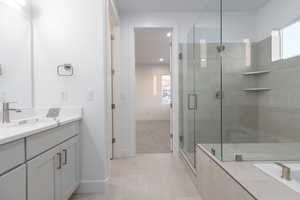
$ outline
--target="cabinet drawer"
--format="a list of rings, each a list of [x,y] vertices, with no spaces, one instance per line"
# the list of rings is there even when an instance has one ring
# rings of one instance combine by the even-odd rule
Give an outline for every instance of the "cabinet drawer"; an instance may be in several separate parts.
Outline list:
[[[63,126],[52,129],[36,135],[31,136],[27,138],[27,159],[30,159],[42,153],[59,144],[63,142],[69,138],[79,134],[79,122],[75,122]]]
[[[0,166],[0,174],[1,174],[21,164],[25,162],[25,144],[24,139],[1,145],[0,146],[0,161],[1,159]]]
[[[2,176],[0,176],[0,199],[3,200],[26,200],[26,170],[25,165],[23,165],[19,167]]]

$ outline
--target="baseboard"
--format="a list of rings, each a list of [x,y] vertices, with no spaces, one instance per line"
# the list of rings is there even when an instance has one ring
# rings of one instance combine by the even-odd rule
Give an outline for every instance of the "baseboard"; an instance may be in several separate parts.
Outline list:
[[[107,191],[109,178],[107,178],[103,180],[82,180],[78,189],[76,192],[77,193],[105,193],[103,192]]]

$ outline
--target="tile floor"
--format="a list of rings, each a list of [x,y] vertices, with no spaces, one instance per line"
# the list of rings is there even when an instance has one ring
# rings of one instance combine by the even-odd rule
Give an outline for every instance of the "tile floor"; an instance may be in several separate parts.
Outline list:
[[[170,121],[168,120],[145,120],[143,121],[140,120],[136,121],[136,143],[137,153],[169,153],[170,151]]]
[[[116,160],[112,161],[112,176],[109,184],[109,188],[106,194],[74,195],[70,200],[201,200],[197,190],[191,179],[185,166],[178,156],[170,154],[140,154],[134,158]]]

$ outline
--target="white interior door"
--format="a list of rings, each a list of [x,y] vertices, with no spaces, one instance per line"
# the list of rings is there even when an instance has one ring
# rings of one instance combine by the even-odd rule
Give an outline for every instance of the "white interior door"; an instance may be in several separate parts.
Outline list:
[[[108,7],[107,12],[108,12],[106,26],[107,29],[106,34],[106,45],[107,49],[106,60],[106,89],[106,96],[107,115],[106,119],[108,138],[108,142],[107,140],[108,146],[108,156],[111,160],[113,157],[113,106],[113,97],[112,72],[112,45],[113,35],[112,30],[113,28],[110,10]]]

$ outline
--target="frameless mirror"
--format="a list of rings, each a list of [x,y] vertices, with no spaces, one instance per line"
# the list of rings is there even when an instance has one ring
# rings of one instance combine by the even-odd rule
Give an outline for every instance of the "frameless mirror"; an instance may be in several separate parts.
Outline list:
[[[16,102],[19,107],[32,107],[32,60],[31,62],[32,54],[31,25],[30,4],[28,0],[0,0],[0,102]]]

